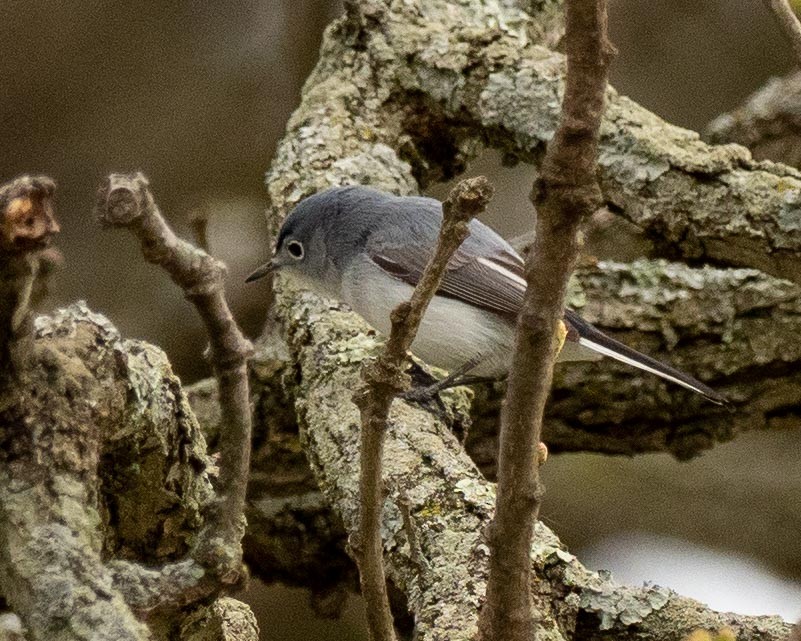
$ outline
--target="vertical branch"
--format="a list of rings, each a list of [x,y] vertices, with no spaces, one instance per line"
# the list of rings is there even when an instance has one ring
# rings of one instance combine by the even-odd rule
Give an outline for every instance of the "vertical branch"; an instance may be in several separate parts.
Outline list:
[[[763,0],[764,4],[770,10],[792,48],[798,65],[801,65],[801,24],[793,9],[787,0]]]
[[[455,187],[443,205],[443,220],[436,249],[410,299],[393,310],[391,332],[383,350],[375,361],[365,366],[362,373],[364,384],[354,395],[354,401],[361,411],[360,524],[359,536],[354,546],[359,567],[362,593],[365,599],[369,631],[372,641],[392,641],[395,637],[387,593],[383,562],[383,545],[380,528],[383,501],[382,464],[384,440],[391,403],[396,396],[408,387],[408,378],[403,369],[407,352],[415,338],[422,317],[439,287],[450,258],[469,234],[468,222],[484,210],[492,194],[492,188],[484,177],[464,180]]]
[[[221,410],[219,498],[201,536],[196,552],[204,564],[214,567],[224,583],[233,583],[239,579],[241,567],[241,539],[244,534],[244,508],[250,457],[251,433],[251,418],[247,372],[247,359],[252,350],[250,343],[241,333],[226,302],[223,283],[225,266],[205,252],[176,237],[162,216],[150,190],[148,180],[141,174],[128,175],[112,174],[98,194],[97,215],[105,224],[129,228],[140,240],[146,260],[162,267],[183,290],[198,312],[205,325],[210,343],[210,358],[218,381]]]
[[[526,262],[527,289],[518,323],[515,348],[501,423],[496,515],[489,532],[491,554],[486,603],[480,614],[479,627],[483,641],[500,640],[529,641],[534,638],[531,593],[531,540],[542,494],[536,449],[540,438],[543,412],[552,381],[554,359],[561,345],[558,333],[564,309],[567,281],[579,254],[579,227],[598,207],[601,197],[595,174],[599,129],[603,110],[608,68],[615,51],[607,37],[606,0],[565,0],[567,75],[560,124],[547,150],[542,172],[531,196],[538,212],[535,242]]]

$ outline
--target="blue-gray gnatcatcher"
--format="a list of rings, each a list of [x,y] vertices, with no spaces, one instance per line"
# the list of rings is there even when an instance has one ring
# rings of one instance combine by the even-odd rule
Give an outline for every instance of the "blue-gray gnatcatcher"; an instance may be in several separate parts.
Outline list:
[[[360,186],[327,189],[304,200],[286,217],[277,240],[274,257],[248,277],[249,282],[276,270],[287,275],[302,287],[347,304],[379,332],[389,334],[391,311],[400,303],[408,301],[436,245],[442,218],[441,202],[426,197],[399,197]],[[514,343],[515,323],[526,287],[522,258],[505,240],[484,224],[474,219],[469,226],[470,234],[449,262],[443,282],[422,320],[411,351],[432,365],[453,371],[471,363],[470,375],[483,378],[502,378],[507,372]],[[716,404],[727,404],[726,399],[702,382],[610,338],[568,308],[563,319],[569,332],[558,361],[596,360],[605,355],[654,374],[700,394]]]

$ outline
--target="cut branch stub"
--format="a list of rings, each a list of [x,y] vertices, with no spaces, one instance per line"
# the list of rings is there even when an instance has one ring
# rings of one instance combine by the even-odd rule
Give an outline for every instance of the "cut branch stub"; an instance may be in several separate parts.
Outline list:
[[[60,228],[54,217],[52,199],[56,184],[49,178],[42,176],[22,176],[0,187],[0,377],[0,389],[5,383],[6,375],[13,375],[29,350],[32,325],[31,302],[38,297],[35,286],[40,264],[40,257],[49,244],[53,235],[59,232]]]
[[[4,254],[33,251],[48,246],[52,236],[61,230],[55,218],[53,212],[52,198],[55,190],[54,180],[44,176],[23,176],[0,187],[0,252]]]

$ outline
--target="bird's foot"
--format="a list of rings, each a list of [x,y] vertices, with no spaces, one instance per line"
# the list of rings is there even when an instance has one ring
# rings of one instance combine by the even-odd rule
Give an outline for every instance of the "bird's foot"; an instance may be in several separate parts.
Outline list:
[[[493,378],[469,376],[467,374],[477,366],[481,361],[480,357],[475,357],[441,380],[431,379],[433,382],[426,385],[417,386],[400,395],[401,399],[422,403],[428,402],[438,397],[441,392],[454,387],[494,381]],[[426,373],[426,376],[431,376]]]

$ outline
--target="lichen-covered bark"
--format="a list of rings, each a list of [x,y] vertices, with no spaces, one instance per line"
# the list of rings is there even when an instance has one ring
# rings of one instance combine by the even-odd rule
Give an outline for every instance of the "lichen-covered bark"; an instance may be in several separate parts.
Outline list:
[[[406,595],[419,639],[471,639],[476,632],[477,610],[483,598],[488,561],[485,531],[493,512],[494,488],[477,469],[447,425],[424,410],[397,401],[393,406],[387,435],[384,482],[387,492],[383,524],[385,560],[390,579]],[[299,377],[290,385],[300,417],[301,439],[323,493],[341,517],[348,532],[356,530],[358,507],[359,416],[347,393],[358,381],[361,360],[376,353],[377,341],[353,313],[332,310],[309,295],[281,298],[281,315],[287,320],[290,352],[299,369]],[[681,639],[694,628],[733,625],[743,639],[780,639],[790,627],[775,617],[754,618],[714,614],[701,605],[661,588],[623,588],[586,569],[562,547],[555,535],[539,523],[531,556],[536,574],[533,588],[542,639]]]
[[[356,182],[403,194],[416,192],[425,183],[458,173],[484,143],[498,147],[510,157],[537,160],[556,125],[563,74],[563,57],[538,45],[551,28],[558,2],[528,3],[535,18],[547,19],[547,29],[519,9],[519,3],[433,0],[421,3],[400,1],[347,3],[348,14],[328,29],[318,65],[309,78],[267,176],[273,226],[302,197],[328,185]],[[649,232],[658,248],[673,255],[753,267],[799,281],[799,175],[792,169],[753,162],[742,147],[708,147],[694,134],[671,126],[611,90],[601,143],[601,183],[608,205]],[[617,315],[587,301],[582,312],[603,325],[643,329],[634,346],[670,345],[678,363],[725,386],[751,410],[741,426],[763,425],[775,412],[797,412],[798,392],[794,378],[785,378],[797,358],[798,338],[785,334],[786,361],[778,349],[758,345],[772,319],[797,323],[797,286],[748,272],[692,269],[650,261],[632,269],[583,275],[588,298],[613,291],[624,294]],[[494,493],[443,423],[426,411],[395,402],[388,436],[384,541],[389,577],[406,594],[420,640],[471,638],[484,589],[487,550],[482,532],[491,515]],[[289,334],[290,360],[297,363],[299,377],[285,380],[297,406],[303,445],[322,490],[350,533],[355,531],[358,467],[358,416],[349,399],[361,360],[374,353],[374,339],[354,315],[279,291],[278,316]],[[779,619],[752,619],[713,614],[701,605],[658,588],[621,588],[587,571],[539,524],[533,556],[537,578],[533,586],[541,638],[679,639],[695,627],[717,628],[731,622],[743,639],[779,639],[789,630]],[[619,401],[602,420],[610,425],[633,414],[643,424],[654,419],[663,432],[637,448],[671,449],[681,456],[741,428],[726,430],[723,414],[702,438],[673,444],[666,427],[678,414],[666,414],[667,391],[651,382],[658,402]],[[748,379],[759,373],[745,359],[762,353],[766,370],[782,361],[791,366],[776,370],[775,385],[787,402],[776,399],[770,412],[761,409],[772,384],[752,393]],[[719,285],[718,314],[709,303],[697,327],[689,322],[693,305],[700,305],[703,287]],[[588,427],[576,437],[554,429],[552,435],[576,446],[591,430],[592,417],[571,406],[562,410]],[[625,438],[610,427],[609,452]],[[615,385],[623,376],[613,368],[603,385]],[[565,382],[585,383],[590,375],[569,374]],[[746,333],[750,322],[762,332],[757,341]],[[657,322],[666,309],[677,310],[668,323]],[[720,370],[714,367],[715,356],[723,356]]]
[[[589,451],[629,455],[647,451],[667,451],[680,458],[689,458],[746,430],[782,427],[798,420],[801,408],[801,286],[753,270],[705,268],[697,269],[678,264],[643,260],[628,264],[606,262],[578,270],[571,303],[583,316],[636,348],[659,357],[705,380],[729,397],[736,408],[733,412],[709,403],[680,388],[607,359],[597,363],[566,363],[557,365],[554,389],[547,411],[545,440],[553,451]],[[485,472],[494,477],[500,389],[480,388],[466,445]]]
[[[299,440],[291,385],[285,388],[281,381],[295,380],[285,344],[274,335],[268,343],[262,338],[259,352],[251,362],[254,385],[254,445],[246,514],[248,529],[243,543],[247,564],[261,579],[308,587],[314,592],[325,592],[344,583],[355,586],[355,567],[345,551],[347,535],[341,521],[320,491]],[[213,450],[219,431],[220,419],[216,380],[208,379],[187,388],[188,399]]]
[[[282,209],[316,188],[348,179],[407,193],[416,189],[409,181],[409,172],[425,183],[458,172],[483,143],[500,148],[509,156],[537,160],[556,127],[564,72],[564,57],[536,44],[538,12],[533,18],[509,3],[428,1],[414,4],[399,1],[375,4],[371,20],[355,15],[331,27],[323,46],[320,62],[306,84],[303,109],[295,113],[288,124],[290,135],[279,151],[267,182],[274,205]],[[716,147],[702,143],[696,133],[672,126],[610,89],[600,148],[601,183],[608,206],[646,230],[661,251],[668,255],[755,268],[801,283],[801,174],[788,167],[755,162],[747,151],[736,145]],[[409,164],[408,168],[393,159],[393,150]]]
[[[167,578],[160,576],[163,589],[204,581],[203,569],[178,564],[201,521],[201,511],[211,497],[204,438],[163,352],[139,341],[123,341],[108,321],[79,304],[51,317],[38,318],[31,357],[0,401],[0,539],[0,591],[15,611],[22,617],[32,640],[90,640],[151,639],[150,633],[133,615],[145,591],[152,603],[153,594],[135,580],[134,570],[176,564]]]
[[[185,618],[182,624],[178,641],[259,641],[259,630],[255,617],[249,607],[242,603],[229,597],[221,597],[209,605],[202,606]]]

